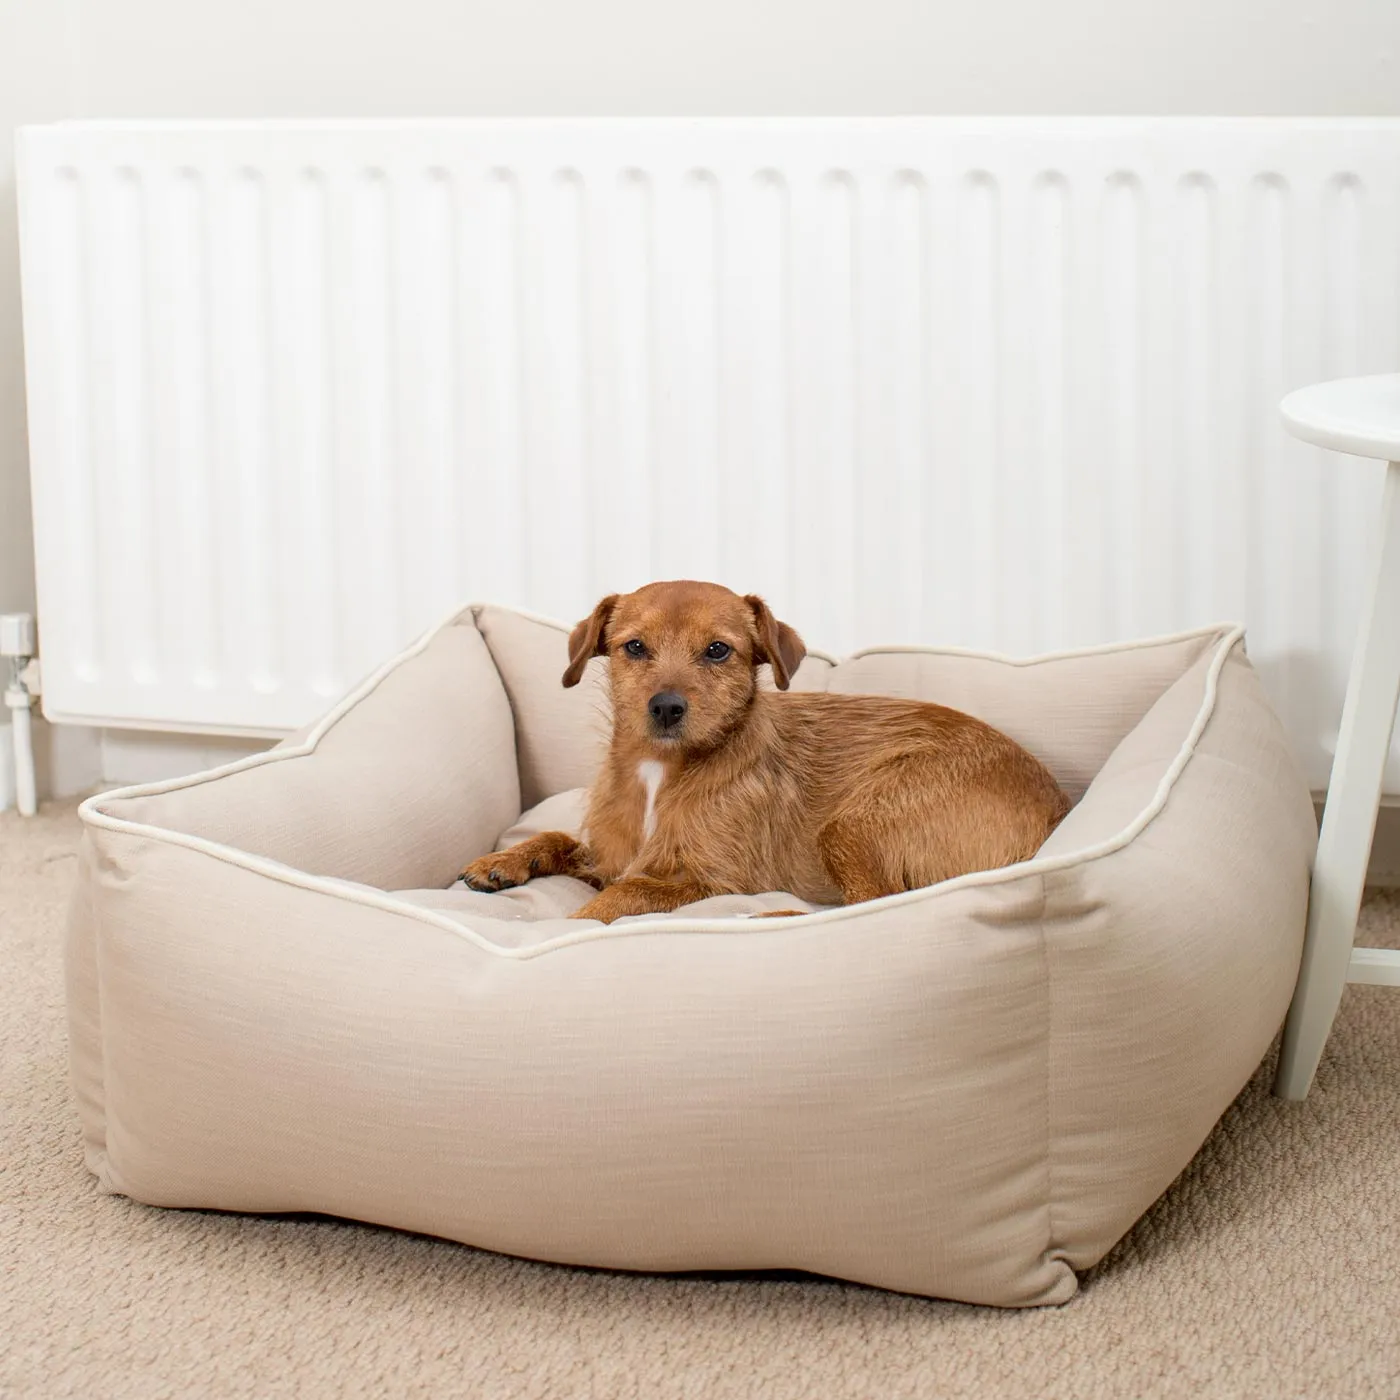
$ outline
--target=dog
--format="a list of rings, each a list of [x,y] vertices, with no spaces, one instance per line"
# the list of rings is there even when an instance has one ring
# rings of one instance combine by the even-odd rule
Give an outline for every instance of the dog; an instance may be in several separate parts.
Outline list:
[[[741,596],[715,583],[656,582],[627,595],[608,595],[571,631],[563,686],[576,686],[593,656],[607,656],[614,722],[607,757],[589,794],[584,839],[552,831],[471,862],[459,876],[471,889],[497,892],[545,875],[568,875],[590,882],[599,892],[571,917],[608,922],[629,915],[665,912],[710,896],[784,890],[817,904],[854,904],[1032,858],[1072,805],[1045,766],[1006,735],[974,717],[940,705],[873,696],[789,691],[792,678],[806,653],[804,641],[756,595]],[[776,692],[759,684],[762,665],[770,666]]]

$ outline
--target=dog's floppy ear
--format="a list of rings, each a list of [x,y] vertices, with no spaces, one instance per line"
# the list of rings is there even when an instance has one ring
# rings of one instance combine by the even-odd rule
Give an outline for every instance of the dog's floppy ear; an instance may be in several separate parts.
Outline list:
[[[571,632],[569,640],[569,663],[563,674],[562,683],[565,688],[574,687],[581,680],[587,661],[596,655],[604,655],[606,650],[602,635],[620,595],[612,594],[600,600],[589,617],[579,622]]]
[[[787,690],[791,679],[806,654],[806,647],[799,635],[787,624],[777,620],[763,599],[756,595],[746,595],[745,600],[753,612],[758,638],[758,647],[755,653],[755,663],[771,663],[775,685],[780,690]]]

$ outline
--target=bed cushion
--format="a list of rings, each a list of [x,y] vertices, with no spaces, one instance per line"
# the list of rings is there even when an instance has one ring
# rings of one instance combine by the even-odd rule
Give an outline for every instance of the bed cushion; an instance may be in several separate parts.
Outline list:
[[[604,925],[567,919],[589,891],[557,879],[498,896],[447,888],[460,865],[532,823],[573,827],[604,743],[600,663],[575,691],[562,691],[566,628],[491,607],[468,609],[393,660],[294,743],[203,775],[90,799],[67,948],[72,1064],[89,1165],[104,1188],[151,1204],[264,1212],[315,1211],[406,1228],[533,1258],[638,1270],[799,1268],[911,1292],[1005,1305],[1061,1302],[1187,1162],[1264,1054],[1288,1006],[1299,958],[1315,829],[1309,792],[1234,628],[1027,661],[948,651],[886,650],[803,663],[802,688],[910,695],[960,706],[1003,728],[1039,755],[1080,801],[1035,860],[877,901],[778,921],[745,916],[794,902],[780,891]]]

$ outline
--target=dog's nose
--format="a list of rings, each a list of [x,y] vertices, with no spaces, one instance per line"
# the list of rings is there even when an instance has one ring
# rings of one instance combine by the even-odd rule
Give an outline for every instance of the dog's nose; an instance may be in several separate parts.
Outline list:
[[[663,730],[671,729],[680,723],[687,711],[687,703],[683,696],[675,692],[668,691],[655,694],[649,702],[648,708],[651,716],[656,725]]]

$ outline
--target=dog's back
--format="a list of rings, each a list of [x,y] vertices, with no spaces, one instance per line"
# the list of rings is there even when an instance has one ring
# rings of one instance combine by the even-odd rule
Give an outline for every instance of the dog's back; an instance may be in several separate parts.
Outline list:
[[[772,713],[777,741],[771,761],[800,775],[807,815],[803,825],[844,896],[865,898],[920,887],[974,870],[993,868],[1031,858],[1070,809],[1069,800],[1044,765],[1009,737],[972,716],[939,705],[874,696],[790,693],[761,695],[756,700]]]

